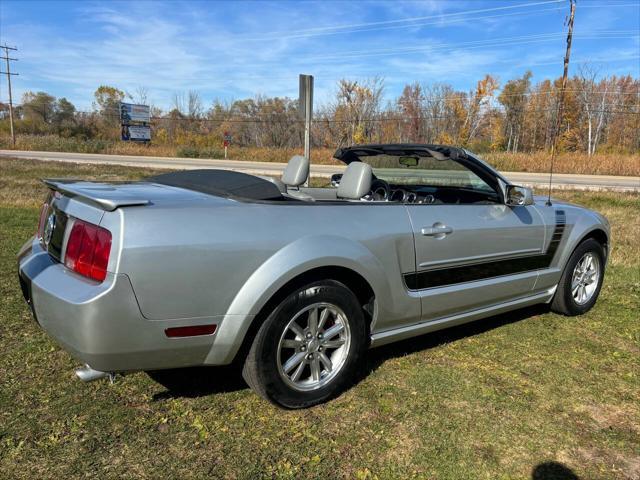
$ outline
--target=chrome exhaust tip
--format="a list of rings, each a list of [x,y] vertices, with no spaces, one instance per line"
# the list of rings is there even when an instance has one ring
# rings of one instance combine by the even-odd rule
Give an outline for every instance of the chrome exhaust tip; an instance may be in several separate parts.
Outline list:
[[[75,374],[81,381],[85,382],[89,382],[97,380],[104,378],[109,378],[110,382],[113,383],[115,376],[112,372],[105,372],[96,370],[92,368],[87,364],[84,366],[75,370]]]

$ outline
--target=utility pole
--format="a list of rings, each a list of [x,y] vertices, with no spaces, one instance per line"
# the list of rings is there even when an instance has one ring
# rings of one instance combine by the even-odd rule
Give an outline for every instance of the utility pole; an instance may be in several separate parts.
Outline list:
[[[9,102],[10,129],[12,141],[12,145],[15,146],[15,138],[14,123],[13,112],[12,97],[11,76],[19,74],[10,72],[10,61],[17,61],[17,58],[12,58],[8,55],[10,50],[17,51],[17,48],[9,47],[5,44],[6,45],[0,46],[4,51],[5,55],[2,57],[0,57],[6,61],[6,72],[0,72],[1,75],[3,73],[7,75]]]
[[[570,11],[568,21],[568,31],[566,43],[567,43],[565,56],[564,59],[564,67],[559,100],[551,154],[551,164],[547,205],[551,205],[551,192],[553,172],[554,162],[557,149],[557,142],[562,124],[564,109],[565,92],[568,79],[568,70],[570,58],[573,30],[576,5],[576,0],[569,0],[570,4]]]

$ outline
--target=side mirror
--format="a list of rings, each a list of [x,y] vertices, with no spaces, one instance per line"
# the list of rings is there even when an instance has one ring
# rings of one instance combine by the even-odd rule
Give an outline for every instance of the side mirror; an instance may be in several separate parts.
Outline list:
[[[531,189],[526,187],[513,185],[507,185],[506,190],[506,195],[505,204],[509,206],[522,206],[531,205],[534,203],[533,194]]]
[[[330,182],[331,186],[337,188],[339,185],[342,178],[342,174],[332,174]]]

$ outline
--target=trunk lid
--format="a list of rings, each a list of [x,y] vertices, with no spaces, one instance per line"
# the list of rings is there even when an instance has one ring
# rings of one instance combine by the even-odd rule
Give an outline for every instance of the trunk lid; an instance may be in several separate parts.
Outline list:
[[[51,189],[65,196],[101,209],[105,211],[113,211],[121,207],[134,206],[141,206],[161,203],[161,204],[212,199],[212,196],[189,190],[154,183],[142,182],[120,182],[108,183],[72,180],[46,179],[42,181]]]

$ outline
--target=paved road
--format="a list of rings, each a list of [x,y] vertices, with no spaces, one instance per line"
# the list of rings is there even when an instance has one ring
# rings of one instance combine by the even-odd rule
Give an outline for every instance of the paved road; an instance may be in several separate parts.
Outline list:
[[[286,165],[282,163],[245,161],[157,157],[51,152],[4,150],[0,150],[0,157],[13,157],[51,161],[64,161],[80,163],[105,164],[176,169],[219,168],[263,175],[280,175]],[[563,189],[598,190],[640,192],[640,177],[589,175],[565,174],[554,174],[554,188]],[[548,184],[548,174],[542,173],[510,172],[501,172],[514,183],[530,186],[540,187]],[[341,172],[344,167],[327,165],[311,165],[311,176],[329,178],[331,174]]]

